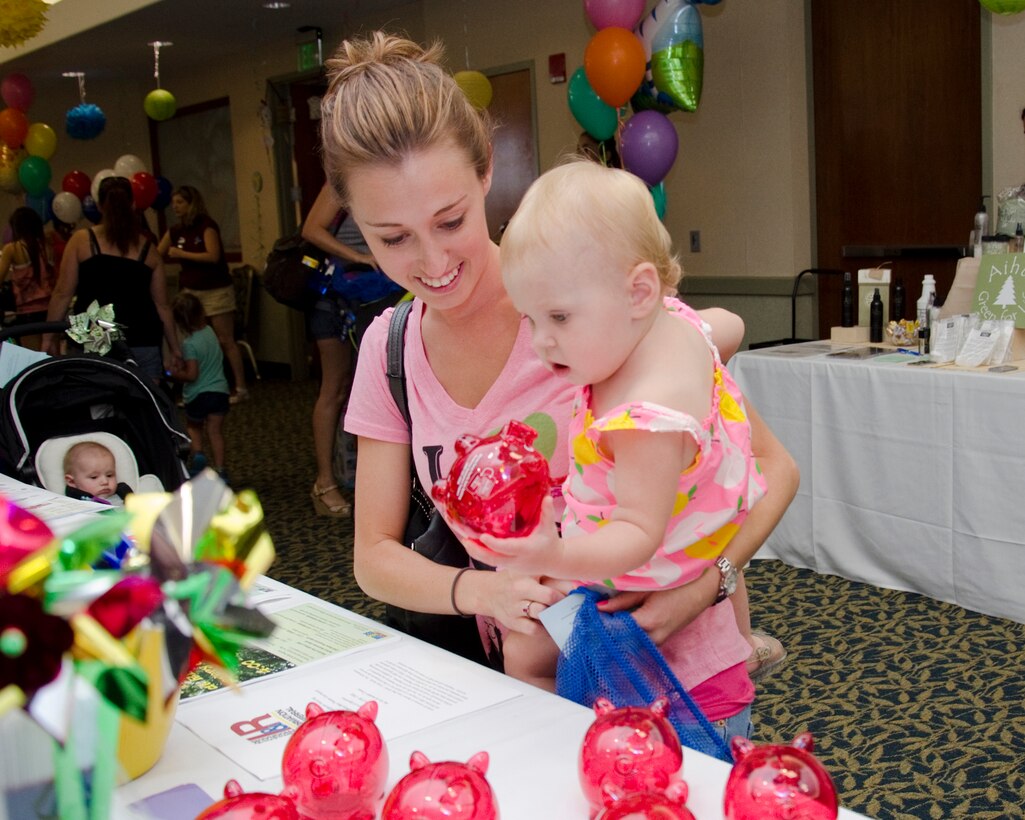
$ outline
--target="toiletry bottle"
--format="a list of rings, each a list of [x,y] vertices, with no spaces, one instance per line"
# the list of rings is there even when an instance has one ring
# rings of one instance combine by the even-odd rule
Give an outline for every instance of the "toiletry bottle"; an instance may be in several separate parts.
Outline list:
[[[880,293],[876,287],[870,307],[870,341],[874,343],[882,342],[883,336],[883,304]]]
[[[935,296],[935,281],[933,275],[927,274],[923,277],[922,292],[917,302],[916,307],[918,325],[919,353],[928,354],[929,350],[930,312]]]
[[[1018,222],[1016,228],[1015,235],[1013,240],[1013,245],[1012,252],[1020,253],[1020,252],[1025,251],[1025,232],[1023,229],[1022,223]]]
[[[984,195],[980,199],[979,209],[976,213],[974,219],[974,228],[972,234],[973,256],[980,259],[982,255],[982,239],[988,232],[988,217],[985,204],[985,199],[989,197]]]
[[[892,319],[899,322],[904,318],[906,295],[905,288],[902,280],[898,279],[895,284],[892,305]]]
[[[845,271],[842,291],[841,304],[841,327],[853,327],[855,323],[854,312],[854,298],[852,281],[850,272]]]

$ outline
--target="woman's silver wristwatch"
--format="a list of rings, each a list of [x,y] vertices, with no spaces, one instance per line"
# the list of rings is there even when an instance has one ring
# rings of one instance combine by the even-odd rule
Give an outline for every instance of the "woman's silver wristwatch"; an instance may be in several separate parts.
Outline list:
[[[738,578],[738,570],[725,556],[721,556],[716,560],[715,565],[720,574],[720,582],[719,591],[714,603],[718,604],[733,594],[736,590]]]

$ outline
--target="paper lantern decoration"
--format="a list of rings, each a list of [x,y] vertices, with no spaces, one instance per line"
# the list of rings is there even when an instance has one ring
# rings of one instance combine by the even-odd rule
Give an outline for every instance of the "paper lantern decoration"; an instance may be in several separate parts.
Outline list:
[[[584,68],[580,67],[571,76],[567,89],[567,99],[570,110],[576,120],[585,131],[600,142],[613,136],[618,126],[618,117],[617,110],[603,101],[595,92],[588,81]]]
[[[47,124],[38,122],[30,124],[25,139],[24,146],[29,154],[48,160],[53,156],[57,147],[57,137],[53,129]]]
[[[499,809],[494,793],[485,777],[489,761],[486,751],[477,753],[466,763],[448,761],[433,763],[422,753],[418,751],[411,754],[410,765],[411,771],[400,780],[389,794],[381,811],[381,820],[491,820],[499,820]]]
[[[28,77],[20,73],[12,73],[5,76],[0,84],[0,95],[7,106],[27,112],[34,100],[35,92],[32,84]]]
[[[66,132],[72,139],[87,140],[94,139],[102,133],[106,124],[106,117],[103,111],[96,105],[83,103],[70,109],[66,114],[65,127]]]
[[[785,820],[798,817],[810,820],[836,820],[839,809],[835,787],[829,774],[813,754],[813,739],[811,733],[801,733],[790,746],[772,744],[757,746],[745,738],[734,738],[731,744],[736,761],[727,780],[724,796],[724,812],[727,820]]]
[[[316,703],[309,703],[306,709],[306,720],[289,739],[282,756],[283,797],[291,799],[302,816],[314,820],[337,820],[341,818],[374,817],[376,808],[383,796],[388,773],[388,759],[387,748],[375,722],[378,710],[377,702],[369,701],[354,712],[345,710],[326,711]]]
[[[456,456],[447,478],[437,482],[432,489],[432,495],[444,508],[455,523],[464,527],[472,534],[488,533],[497,537],[514,537],[529,534],[539,523],[542,501],[550,494],[551,482],[547,459],[532,446],[537,434],[534,428],[513,419],[497,434],[483,439],[470,435],[461,436],[455,443]]]
[[[0,111],[0,138],[7,147],[15,149],[21,147],[28,132],[29,124],[27,117],[22,111],[14,108],[7,108]]]
[[[74,170],[67,173],[62,180],[62,191],[72,193],[80,200],[82,200],[91,193],[91,183],[88,175],[79,170]]]
[[[579,757],[579,776],[584,795],[595,811],[602,807],[604,794],[611,785],[626,794],[650,791],[665,793],[674,783],[681,782],[680,772],[683,762],[682,747],[675,731],[667,718],[669,707],[666,698],[659,698],[649,707],[624,707],[617,709],[608,699],[599,697],[594,704],[596,718],[584,736]]]
[[[631,29],[635,26],[644,10],[645,0],[584,0],[584,10],[590,21],[598,30],[610,27],[616,27]]]
[[[0,47],[12,47],[20,45],[38,34],[43,28],[47,21],[46,17],[49,6],[42,0],[0,0]]]
[[[1006,15],[1016,14],[1025,10],[1025,0],[980,0],[981,5],[989,11],[997,14]]]
[[[659,184],[670,170],[677,156],[679,141],[675,128],[666,115],[654,110],[638,111],[629,119],[624,127],[621,139],[620,150],[624,168],[639,177],[650,187]]]
[[[486,109],[490,104],[493,94],[493,89],[488,77],[479,71],[465,70],[454,73],[453,78],[469,101],[478,109]]]
[[[591,86],[601,99],[609,105],[616,108],[625,104],[638,89],[645,73],[645,54],[643,45],[634,33],[624,28],[612,27],[598,31],[585,49],[584,68]]]
[[[175,115],[177,106],[176,98],[168,91],[164,89],[155,89],[147,94],[144,100],[144,110],[148,117],[156,121],[166,121]]]

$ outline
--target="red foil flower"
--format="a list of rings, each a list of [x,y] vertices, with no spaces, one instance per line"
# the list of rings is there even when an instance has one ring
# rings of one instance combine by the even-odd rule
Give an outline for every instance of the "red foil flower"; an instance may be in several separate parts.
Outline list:
[[[41,601],[24,595],[0,596],[0,689],[14,683],[29,696],[55,678],[60,671],[63,654],[71,648],[73,641],[73,630],[62,618],[44,613]]]

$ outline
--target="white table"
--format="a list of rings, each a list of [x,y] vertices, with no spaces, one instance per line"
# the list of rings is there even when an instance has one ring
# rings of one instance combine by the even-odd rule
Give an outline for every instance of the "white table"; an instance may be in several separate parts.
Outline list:
[[[788,564],[883,587],[919,593],[984,613],[1025,623],[1025,367],[1006,373],[844,359],[826,354],[827,344],[819,343],[743,352],[734,357],[729,366],[742,390],[797,461],[802,474],[798,495],[758,557],[775,557]]]
[[[491,707],[387,741],[390,762],[388,790],[409,771],[409,755],[415,750],[423,751],[431,760],[467,760],[478,751],[487,751],[491,760],[486,776],[496,794],[503,820],[568,820],[588,817],[588,807],[578,783],[577,758],[582,739],[594,716],[592,711],[489,670],[481,670],[498,685],[515,687],[519,695]],[[279,792],[282,786],[280,777],[261,781],[177,722],[170,736],[163,757],[150,772],[116,790],[115,817],[144,817],[129,807],[133,802],[187,783],[195,784],[214,797],[220,798],[226,779],[236,778],[246,791]],[[685,748],[683,774],[691,790],[687,806],[702,820],[722,818],[722,796],[730,767],[725,763]],[[386,644],[321,662],[338,671],[366,660],[370,653],[399,656],[425,644],[404,636],[398,643]],[[261,683],[249,683],[237,694],[225,691],[182,703],[177,714],[180,719],[204,700],[239,698],[252,702],[252,715],[274,705],[260,698]],[[298,682],[306,668],[301,666],[284,673]],[[840,816],[848,820],[863,816],[843,809]],[[449,654],[429,646],[435,657],[453,658]],[[380,625],[347,612],[375,629]],[[479,668],[460,659],[468,667]]]

